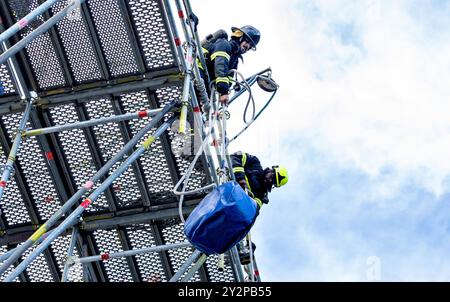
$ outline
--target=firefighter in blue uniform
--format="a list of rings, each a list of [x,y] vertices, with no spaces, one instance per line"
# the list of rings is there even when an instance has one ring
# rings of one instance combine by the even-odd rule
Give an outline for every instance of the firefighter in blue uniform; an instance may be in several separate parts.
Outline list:
[[[259,210],[263,204],[269,203],[268,194],[273,187],[280,187],[284,185],[288,182],[288,175],[286,167],[276,166],[263,169],[259,160],[256,156],[241,152],[235,152],[231,157],[233,167],[233,171],[236,180],[244,190],[247,190],[248,194],[257,202]]]
[[[240,28],[236,27],[232,27],[232,32],[230,40],[223,38],[219,38],[212,43],[205,45],[202,49],[207,66],[208,73],[211,79],[209,79],[215,83],[219,96],[219,102],[223,104],[227,104],[229,100],[229,91],[233,77],[229,70],[237,69],[239,61],[246,52],[250,50],[256,50],[256,47],[260,40],[260,31],[253,26],[247,25]],[[207,87],[208,94],[209,96],[209,85],[206,81],[204,65],[203,67],[198,59],[197,61],[200,71]]]

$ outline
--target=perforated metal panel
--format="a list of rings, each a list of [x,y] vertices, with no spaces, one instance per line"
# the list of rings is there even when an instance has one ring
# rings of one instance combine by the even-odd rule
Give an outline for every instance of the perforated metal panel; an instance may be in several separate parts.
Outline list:
[[[93,127],[96,139],[99,146],[99,151],[104,162],[105,163],[120,151],[124,145],[124,141],[121,135],[120,129],[117,123],[107,123],[109,124],[99,125]],[[123,207],[141,204],[141,194],[138,187],[137,181],[131,165],[122,175],[113,182],[112,189],[117,198],[118,207]],[[86,103],[85,104],[89,119],[96,119],[115,115],[110,98],[101,98],[99,99],[94,99]],[[110,175],[120,166],[121,162],[115,164],[108,174]]]
[[[108,278],[110,282],[132,282],[133,280],[129,267],[125,258],[113,258],[103,262],[107,273]],[[93,233],[98,248],[101,253],[110,253],[123,251],[119,236],[116,230],[98,230]]]
[[[187,170],[190,164],[191,163],[181,157],[180,152],[175,151],[183,148],[184,138],[177,139],[178,134],[176,134],[177,129],[178,128],[174,127],[168,130],[168,131],[171,142],[171,147],[174,153],[177,165],[178,166],[180,175],[183,175]],[[172,86],[159,89],[156,92],[157,98],[160,105],[162,107],[174,100],[181,99],[182,89],[180,86]],[[187,190],[191,190],[199,188],[205,186],[207,183],[206,175],[204,172],[194,169],[191,174],[188,185],[187,186]],[[191,127],[194,127],[192,116],[191,114],[188,121]],[[199,162],[199,163],[201,167],[201,163]]]
[[[125,23],[118,0],[90,0],[88,2],[96,28],[110,71],[113,76],[117,76],[127,74],[137,73],[138,69],[126,28]]]
[[[52,275],[50,270],[46,259],[44,254],[40,254],[27,268],[25,271],[28,277],[31,282],[50,282],[55,281]],[[24,254],[24,257],[21,258],[22,260],[29,256],[36,248],[28,249]]]
[[[15,93],[16,91],[11,77],[5,64],[0,64],[0,97],[3,95],[10,95]]]
[[[42,122],[59,125],[118,114],[121,110],[128,113],[154,108],[153,98],[157,101],[156,106],[162,107],[173,100],[180,100],[182,88],[178,85],[159,89],[154,88],[132,93],[113,92],[121,96],[113,100],[109,94],[129,75],[141,75],[125,79],[131,83],[145,74],[146,78],[163,77],[179,65],[162,2],[158,0],[86,0],[81,13],[78,8],[69,16],[59,21],[54,29],[35,40],[26,49],[27,60],[23,61],[23,56],[16,56],[20,67],[30,66],[32,73],[21,72],[30,82],[38,84],[39,90],[49,90],[53,88],[66,88],[46,93],[54,96],[33,114]],[[6,225],[7,231],[20,232],[22,228],[29,232],[31,219],[22,197],[28,198],[41,220],[45,220],[58,209],[61,204],[56,191],[70,195],[70,191],[78,189],[95,173],[101,164],[106,162],[124,146],[123,131],[129,129],[131,136],[137,133],[150,119],[145,119],[96,126],[82,130],[76,129],[46,136],[53,153],[64,157],[64,162],[52,164],[52,170],[69,177],[53,181],[43,152],[36,137],[27,140],[21,147],[18,157],[18,162],[24,172],[19,178],[13,176],[0,203],[2,218]],[[149,211],[142,203],[142,194],[149,194],[150,204],[170,208],[177,199],[172,192],[174,180],[185,172],[190,162],[180,157],[179,152],[182,142],[173,129],[164,134],[164,140],[158,139],[138,161],[138,169],[130,168],[111,185],[111,195],[102,194],[87,210],[90,218],[110,220],[113,225],[124,216]],[[140,280],[151,282],[168,281],[167,271],[176,272],[194,252],[193,248],[183,248],[137,255],[132,258],[114,258],[92,266],[92,273],[107,277],[107,281],[118,282]],[[148,224],[133,225],[123,230],[97,230],[85,236],[90,238],[87,251],[97,253],[122,251],[124,247],[138,249],[154,246],[162,240],[164,244],[178,243],[186,241],[182,226],[178,219],[170,219],[156,226]],[[62,235],[53,242],[46,257],[42,254],[26,269],[26,277],[32,281],[59,281],[57,274],[62,273],[71,236]],[[203,267],[207,275],[197,271],[191,281],[199,281],[206,277],[214,281],[233,281],[233,273],[228,263],[222,273],[217,270],[216,256],[211,256]],[[38,6],[41,0],[6,0],[12,10],[7,13],[16,21]],[[102,89],[106,83],[104,97],[88,99],[84,96],[69,104],[60,97],[68,92],[78,94],[80,89]],[[21,114],[8,114],[0,118],[11,139],[18,126]],[[201,167],[193,171],[187,190],[192,190],[207,184],[207,178]],[[16,90],[5,65],[0,65],[0,80],[7,95],[15,94]],[[83,274],[81,265],[76,265],[69,273],[69,281],[82,281]],[[44,19],[40,18],[18,34],[23,37],[43,23]],[[52,7],[50,15],[54,15],[68,4],[68,0],[63,0]],[[57,188],[53,186],[69,179],[70,183]],[[156,127],[140,140],[140,144],[154,132]],[[14,181],[24,179],[24,186],[18,186]],[[6,161],[6,154],[2,150],[0,159]],[[22,259],[28,255],[35,248],[30,248]],[[112,209],[115,200],[118,212]],[[117,163],[110,172],[114,171],[121,163]],[[191,198],[201,198],[204,192]],[[193,125],[192,113],[188,122]],[[171,267],[165,267],[167,258]],[[0,254],[6,250],[2,246]],[[138,183],[142,178],[145,183]],[[93,190],[101,184],[97,183]]]
[[[161,203],[168,200],[173,201],[173,194],[170,192],[174,185],[172,180],[167,162],[160,140],[158,140],[153,143],[151,148],[141,156],[139,160],[143,168],[148,190],[152,198],[159,203]],[[150,107],[147,94],[145,91],[122,95],[120,97],[125,112],[134,112],[140,110],[148,110]],[[128,122],[133,136],[148,123],[149,119],[143,119],[141,120],[132,120]],[[157,128],[153,128],[151,132],[145,136],[140,142],[141,143],[153,133]]]
[[[14,267],[10,267],[2,274],[0,274],[0,280],[2,280],[7,276],[13,271]],[[0,254],[3,254],[7,252],[8,251],[7,246],[0,246]],[[20,282],[20,281],[19,277],[16,277],[15,282]],[[0,263],[1,265],[1,261]]]
[[[129,4],[134,21],[138,32],[139,40],[142,46],[148,68],[151,69],[160,69],[164,67],[169,67],[174,66],[174,59],[169,42],[169,38],[167,34],[167,29],[165,25],[162,13],[157,1],[151,0],[130,0]]]
[[[165,223],[161,231],[163,236],[163,239],[166,244],[172,244],[187,241],[183,231],[183,225],[180,223],[174,224],[178,219],[170,220]],[[173,269],[176,273],[182,265],[187,261],[194,251],[193,247],[185,247],[187,248],[174,249],[168,251],[170,261]],[[201,281],[198,270],[193,277],[188,282],[197,281]],[[181,278],[187,274],[185,272]],[[190,268],[195,264],[193,263]]]
[[[77,82],[82,82],[96,80],[101,78],[100,68],[96,59],[96,54],[90,38],[87,26],[81,12],[80,8],[76,8],[67,16],[60,20],[57,24],[57,29],[59,34],[72,71],[74,78]],[[67,6],[70,1],[68,0],[63,0],[55,4],[52,9],[53,14],[57,13]]]
[[[32,137],[23,141],[21,147],[18,152],[17,159],[23,170],[23,174],[32,194],[32,197],[38,210],[38,213],[41,219],[47,219],[61,207],[61,202],[57,193],[51,177],[50,172],[45,162],[45,157],[38,144],[36,137]],[[13,141],[15,136],[16,130],[22,118],[23,114],[20,113],[16,114],[2,116],[2,120],[4,124],[11,141]],[[27,123],[27,127],[31,127],[31,123]]]
[[[231,282],[235,281],[232,269],[229,263],[229,260],[225,262],[224,270],[223,271],[219,271],[218,266],[218,255],[212,255],[207,258],[206,262],[207,272],[211,281],[214,282]]]
[[[51,244],[51,248],[56,258],[58,267],[61,274],[64,270],[64,266],[67,258],[67,254],[68,250],[71,240],[72,234],[67,236],[61,236],[55,239],[55,241]],[[83,282],[83,274],[82,265],[79,263],[73,265],[70,267],[67,280],[70,282]],[[78,251],[75,247],[73,255],[79,257]]]
[[[25,47],[38,83],[39,87],[43,89],[51,87],[62,86],[66,84],[61,65],[59,61],[48,31],[38,37]],[[30,12],[39,6],[38,0],[9,0],[10,7],[16,22]],[[24,37],[34,30],[44,22],[42,15],[35,21],[30,23],[28,26],[21,30],[20,35]]]
[[[1,215],[5,217],[8,226],[15,226],[31,222],[28,212],[24,204],[23,199],[19,190],[16,183],[14,176],[12,176],[4,192],[4,196],[0,201],[0,207]],[[0,146],[1,157],[2,163],[6,163],[7,159],[7,155],[5,155],[3,148]]]
[[[57,135],[59,139],[72,175],[74,179],[75,183],[78,188],[85,184],[88,179],[97,172],[96,168],[89,150],[88,144],[82,129],[74,129],[60,132]],[[56,125],[71,123],[79,121],[75,106],[74,104],[60,106],[51,108],[49,112],[53,122]],[[106,210],[108,206],[105,195],[103,194],[86,210],[89,212],[93,212],[101,210]],[[98,187],[98,184],[95,184],[94,189]],[[84,197],[88,197],[86,193]]]
[[[158,252],[153,252],[151,253],[140,254],[135,256],[140,272],[143,281],[148,282],[160,282],[167,281],[167,279],[160,256]],[[137,225],[127,228],[126,231],[130,241],[130,249],[141,249],[156,246],[154,235],[149,224],[145,224],[143,225]]]

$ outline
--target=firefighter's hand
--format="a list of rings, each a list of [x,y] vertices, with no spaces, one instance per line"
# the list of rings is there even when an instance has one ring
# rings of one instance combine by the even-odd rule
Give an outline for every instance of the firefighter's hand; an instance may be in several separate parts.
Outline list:
[[[238,181],[239,184],[245,192],[246,188],[247,190],[247,185],[245,179],[242,179]]]
[[[223,105],[228,105],[229,99],[229,95],[227,94],[223,94],[225,95],[221,95],[219,98],[219,102]]]

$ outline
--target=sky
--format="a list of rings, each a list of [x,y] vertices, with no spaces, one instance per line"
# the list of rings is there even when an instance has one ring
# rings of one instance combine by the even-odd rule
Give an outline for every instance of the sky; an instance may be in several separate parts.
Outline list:
[[[257,247],[255,253],[262,281],[450,281],[450,223],[450,84],[450,0],[281,0],[276,1],[246,0],[211,1],[191,0],[192,8],[200,19],[199,30],[201,38],[222,27],[230,33],[231,26],[253,25],[261,31],[262,37],[256,52],[247,53],[238,69],[247,77],[270,66],[280,88],[273,102],[252,127],[230,146],[229,152],[241,150],[259,157],[264,167],[276,164],[287,166],[290,180],[286,186],[272,191],[269,204],[263,207],[251,233]],[[231,117],[229,131],[233,134],[242,127],[242,107],[247,98],[242,97],[230,109]],[[259,109],[267,100],[268,94],[258,93],[256,102]]]

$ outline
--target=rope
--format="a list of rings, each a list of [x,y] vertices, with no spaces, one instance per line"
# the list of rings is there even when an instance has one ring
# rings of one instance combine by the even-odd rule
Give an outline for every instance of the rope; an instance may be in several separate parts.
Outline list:
[[[181,196],[179,201],[179,205],[178,209],[180,218],[184,225],[185,221],[182,212],[182,205],[184,200],[184,196],[192,194],[215,187],[216,185],[215,183],[207,185],[207,186],[186,192],[186,187],[195,164],[200,156],[203,152],[208,142],[214,126],[216,114],[213,114],[213,110],[209,110],[209,119],[211,122],[211,126],[200,147],[196,154],[196,155],[185,173],[172,190],[175,195]],[[183,188],[181,192],[177,191],[182,182],[183,184]]]

